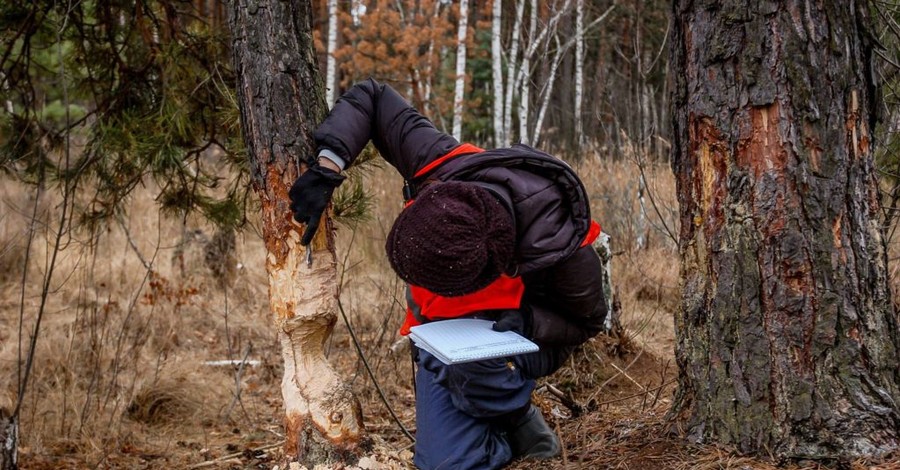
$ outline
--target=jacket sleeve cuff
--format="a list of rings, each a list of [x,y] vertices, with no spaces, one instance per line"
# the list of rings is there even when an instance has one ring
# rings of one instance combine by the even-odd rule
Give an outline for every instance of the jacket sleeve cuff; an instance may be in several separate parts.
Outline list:
[[[318,158],[325,158],[331,161],[340,168],[341,172],[345,169],[346,165],[345,161],[331,150],[326,148],[319,149]]]

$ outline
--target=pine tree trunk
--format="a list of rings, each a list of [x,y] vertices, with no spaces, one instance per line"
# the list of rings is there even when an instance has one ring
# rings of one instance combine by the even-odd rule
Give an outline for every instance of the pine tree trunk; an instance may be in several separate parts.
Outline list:
[[[359,404],[347,386],[338,378],[324,356],[324,346],[336,321],[336,265],[332,224],[327,216],[312,244],[314,261],[311,267],[305,262],[303,246],[299,245],[301,230],[293,224],[287,191],[300,172],[300,162],[313,153],[312,132],[325,115],[327,109],[312,40],[310,3],[297,0],[235,0],[229,18],[233,39],[233,50],[243,134],[249,156],[253,186],[260,200],[264,242],[266,246],[270,304],[281,342],[285,367],[282,388],[285,405],[286,456],[311,468],[315,465],[354,461],[363,435],[362,420]]]
[[[675,0],[673,16],[673,162],[680,205],[683,308],[676,317],[676,354],[681,376],[674,411],[683,430],[696,441],[712,440],[736,446],[741,451],[787,458],[847,459],[882,454],[898,448],[900,441],[900,382],[898,324],[889,293],[871,136],[878,93],[872,81],[872,44],[865,2],[788,0],[751,2]]]

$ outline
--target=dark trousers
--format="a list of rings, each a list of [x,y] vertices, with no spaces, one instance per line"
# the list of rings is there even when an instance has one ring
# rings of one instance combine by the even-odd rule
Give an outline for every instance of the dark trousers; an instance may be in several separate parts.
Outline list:
[[[513,456],[499,423],[505,415],[529,405],[536,378],[548,375],[559,368],[574,348],[570,347],[556,348],[543,346],[539,352],[507,358],[495,359],[453,365],[445,365],[429,353],[413,346],[417,366],[416,377],[416,439],[414,463],[421,470],[447,469],[460,470],[501,468],[512,460]]]

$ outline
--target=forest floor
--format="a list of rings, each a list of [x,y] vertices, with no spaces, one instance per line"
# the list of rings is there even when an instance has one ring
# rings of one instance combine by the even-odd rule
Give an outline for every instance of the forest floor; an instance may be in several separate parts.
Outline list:
[[[252,223],[237,236],[233,255],[211,251],[216,230],[195,220],[172,221],[157,214],[150,192],[134,200],[128,217],[92,237],[73,236],[59,258],[39,333],[33,374],[22,410],[20,465],[23,469],[107,468],[270,469],[282,461],[281,353],[268,312],[264,252],[257,227]],[[644,169],[654,202],[646,201],[644,218],[637,198],[639,173],[634,161],[594,162],[579,169],[592,197],[595,216],[613,238],[613,276],[623,329],[615,336],[598,336],[576,351],[562,370],[540,381],[533,398],[564,442],[563,456],[549,461],[515,461],[510,468],[589,469],[814,469],[831,467],[813,462],[781,463],[741,456],[729,448],[687,443],[667,419],[675,389],[673,314],[678,310],[678,253],[669,234],[677,231],[674,186],[667,164],[649,165]],[[416,432],[411,361],[396,333],[403,318],[402,284],[390,272],[382,253],[384,236],[399,208],[399,180],[385,169],[369,174],[377,208],[369,222],[340,226],[338,254],[342,286],[341,315],[327,347],[329,360],[359,398],[372,448],[355,469],[412,469],[412,442],[391,415],[391,410],[408,433]],[[39,202],[38,237],[28,252],[23,234],[34,204],[28,188],[9,186],[1,187],[0,266],[0,408],[15,405],[20,341],[25,348],[41,301],[40,285],[52,252],[55,202]],[[880,462],[857,462],[840,467],[854,469],[900,469],[900,455]],[[351,338],[352,327],[375,378],[369,376]],[[21,281],[27,252],[30,259],[24,290]],[[25,328],[19,334],[20,314]]]

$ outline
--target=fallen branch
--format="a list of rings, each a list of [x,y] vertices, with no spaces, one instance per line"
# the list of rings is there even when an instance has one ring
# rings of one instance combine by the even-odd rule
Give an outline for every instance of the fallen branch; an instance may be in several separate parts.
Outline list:
[[[643,392],[636,394],[607,401],[596,404],[595,407],[598,407],[631,399],[643,396],[657,391],[677,381],[677,379],[673,379],[659,386],[652,389],[649,389]]]
[[[544,388],[555,397],[560,400],[561,403],[569,409],[572,415],[572,418],[576,418],[580,416],[584,413],[584,407],[551,384],[546,384],[541,388]]]
[[[215,459],[195,464],[188,467],[189,470],[211,467],[232,459],[234,459],[242,456],[249,451],[247,450],[225,455]],[[267,445],[253,449],[249,449],[250,454],[251,453],[263,452],[283,445],[285,441],[282,440],[276,443]]]

